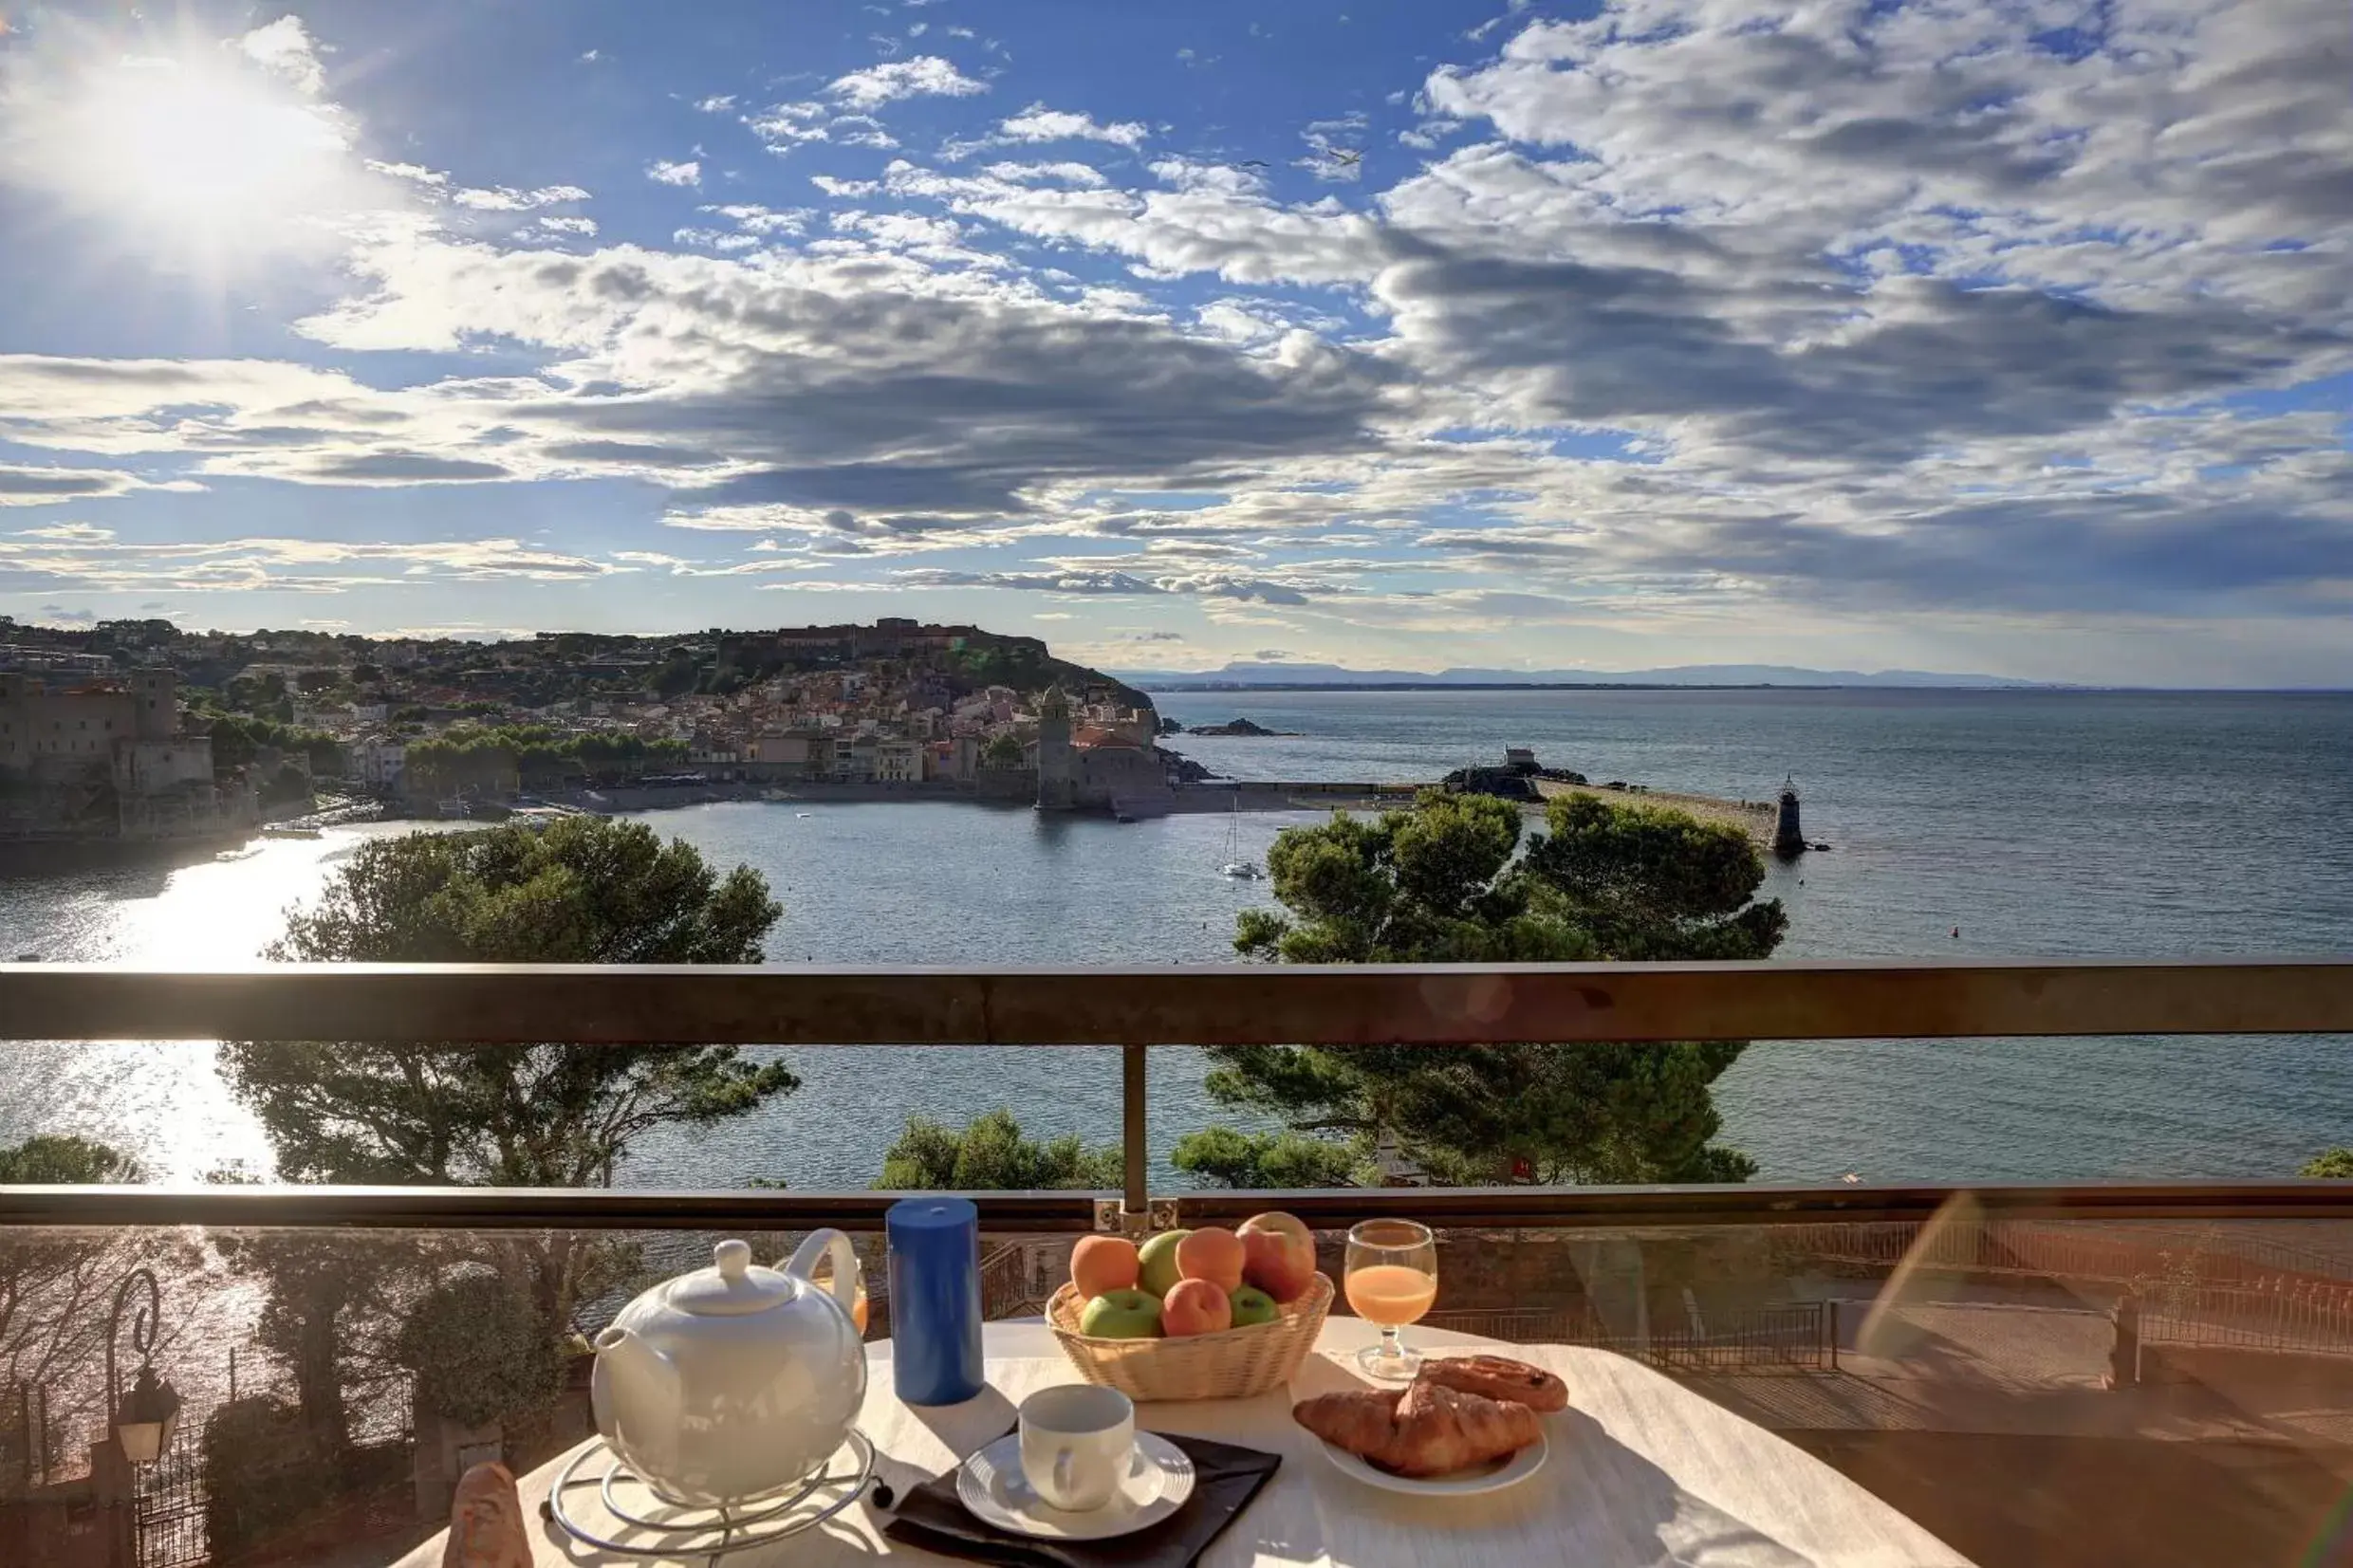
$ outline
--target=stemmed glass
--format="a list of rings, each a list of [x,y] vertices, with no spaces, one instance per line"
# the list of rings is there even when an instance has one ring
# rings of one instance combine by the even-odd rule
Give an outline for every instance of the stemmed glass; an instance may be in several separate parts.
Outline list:
[[[1362,1222],[1350,1230],[1347,1240],[1344,1290],[1351,1308],[1362,1318],[1381,1327],[1380,1342],[1360,1352],[1356,1360],[1365,1374],[1380,1382],[1408,1382],[1414,1377],[1422,1357],[1400,1345],[1399,1328],[1421,1319],[1432,1307],[1437,1290],[1435,1239],[1429,1228],[1411,1220],[1382,1219]]]

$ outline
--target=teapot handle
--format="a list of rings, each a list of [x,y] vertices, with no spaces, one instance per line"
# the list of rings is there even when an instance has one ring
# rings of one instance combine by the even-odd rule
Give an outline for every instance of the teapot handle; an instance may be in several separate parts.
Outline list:
[[[813,1273],[819,1254],[826,1255],[832,1264],[828,1290],[846,1317],[853,1314],[858,1282],[858,1265],[850,1239],[838,1229],[824,1227],[811,1231],[785,1265],[785,1272],[806,1281],[813,1281]]]

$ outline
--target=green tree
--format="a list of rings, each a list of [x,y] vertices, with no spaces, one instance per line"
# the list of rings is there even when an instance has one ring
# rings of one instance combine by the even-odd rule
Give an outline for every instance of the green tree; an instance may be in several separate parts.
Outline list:
[[[1520,809],[1487,796],[1427,792],[1412,810],[1284,832],[1269,857],[1274,893],[1287,913],[1246,911],[1237,921],[1236,950],[1248,955],[1293,963],[1432,963],[1767,957],[1787,930],[1778,901],[1751,902],[1765,871],[1746,835],[1664,808],[1576,797],[1550,803],[1547,828],[1523,845]],[[1221,1102],[1275,1113],[1298,1132],[1344,1142],[1360,1169],[1386,1142],[1445,1182],[1503,1182],[1523,1171],[1544,1181],[1619,1182],[1745,1180],[1754,1164],[1713,1140],[1720,1128],[1710,1087],[1739,1057],[1740,1042],[1673,1042],[1660,1044],[1482,1045],[1463,1048],[1234,1046],[1214,1048],[1209,1088]],[[1227,1168],[1252,1179],[1266,1170],[1223,1145],[1199,1148],[1196,1171],[1216,1180]]]
[[[1213,1127],[1180,1136],[1172,1153],[1172,1165],[1207,1184],[1238,1189],[1296,1189],[1370,1184],[1372,1173],[1355,1149],[1295,1132],[1253,1135],[1225,1127]]]
[[[634,1142],[656,1126],[676,1122],[706,1124],[744,1115],[798,1084],[783,1064],[748,1060],[736,1046],[670,1045],[580,1049],[559,1044],[472,1045],[253,1042],[224,1044],[221,1062],[233,1091],[253,1109],[271,1139],[281,1175],[305,1181],[562,1186],[602,1185]],[[690,845],[663,840],[642,824],[576,815],[537,829],[517,825],[464,834],[419,834],[371,840],[332,878],[317,905],[290,913],[287,933],[264,954],[277,961],[635,964],[752,964],[781,912],[759,876],[744,866],[720,878]]]
[[[39,1134],[13,1146],[0,1147],[0,1185],[134,1184],[142,1178],[137,1160],[101,1142],[72,1134]]]
[[[367,1042],[237,1042],[220,1047],[224,1077],[269,1134],[280,1176],[296,1181],[545,1186],[607,1186],[631,1147],[658,1126],[711,1124],[747,1115],[798,1085],[782,1063],[748,1058],[737,1046],[678,1045],[578,1048],[560,1043],[471,1045]],[[276,960],[409,962],[753,963],[780,913],[761,877],[743,866],[721,877],[690,847],[634,823],[574,816],[535,832],[520,825],[453,835],[423,834],[373,840],[338,872],[316,905],[291,913],[286,934],[265,953]],[[550,1338],[568,1331],[574,1303],[618,1282],[629,1256],[610,1245],[559,1235],[485,1244],[484,1255],[529,1296]]]
[[[886,1152],[877,1189],[891,1190],[1101,1190],[1122,1185],[1122,1154],[1118,1148],[1087,1148],[1075,1134],[1040,1143],[1024,1136],[1010,1112],[1001,1107],[974,1118],[960,1131],[917,1116],[909,1117],[899,1139]]]
[[[2300,1171],[2299,1175],[2311,1178],[2353,1179],[2353,1149],[2336,1146],[2312,1158]]]
[[[981,766],[992,768],[1020,768],[1024,764],[1025,748],[1018,736],[1009,731],[993,736],[980,748],[979,761]]]

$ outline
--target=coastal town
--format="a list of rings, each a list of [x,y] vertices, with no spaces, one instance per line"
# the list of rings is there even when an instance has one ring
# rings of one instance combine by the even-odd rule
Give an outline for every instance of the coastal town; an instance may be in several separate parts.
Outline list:
[[[310,632],[191,633],[164,621],[107,621],[86,630],[24,626],[0,617],[0,837],[151,839],[215,836],[311,812],[322,798],[396,815],[491,815],[568,800],[622,808],[679,795],[797,788],[844,795],[967,794],[1062,810],[1150,811],[1190,766],[1155,744],[1162,727],[1148,696],[1099,673],[1054,658],[1041,640],[907,620],[658,638],[560,633],[504,642],[339,636]]]
[[[1180,733],[1215,739],[1278,740],[1286,734],[1242,717],[1183,729],[1132,685],[1054,656],[1041,639],[908,620],[654,637],[557,632],[504,641],[362,637],[308,631],[187,632],[165,620],[105,621],[88,629],[23,625],[0,616],[0,848],[150,845],[311,832],[339,822],[382,817],[480,820],[649,809],[725,799],[969,800],[1136,820],[1184,811],[1387,809],[1411,803],[1417,784],[1221,779],[1161,741]],[[1781,846],[1796,833],[1766,802],[1653,792],[1622,780],[1597,784],[1510,746],[1500,766],[1467,766],[1428,784],[1510,798],[1537,810],[1554,795],[1640,793]]]

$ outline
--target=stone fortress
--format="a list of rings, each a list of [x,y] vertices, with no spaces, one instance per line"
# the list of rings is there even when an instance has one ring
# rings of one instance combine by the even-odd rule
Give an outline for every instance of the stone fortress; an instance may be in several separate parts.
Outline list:
[[[1155,719],[1152,709],[1137,710],[1128,720],[1116,725],[1089,724],[1073,729],[1070,702],[1058,684],[1040,702],[1037,744],[1037,808],[1043,811],[1107,810],[1121,816],[1158,815],[1165,810],[1171,793],[1166,761],[1154,747]]]
[[[141,668],[122,674],[105,657],[0,647],[0,838],[109,837],[129,839],[183,838],[237,832],[251,826],[258,813],[250,786],[216,784],[211,737],[183,729],[177,699],[177,676],[169,669]]]

